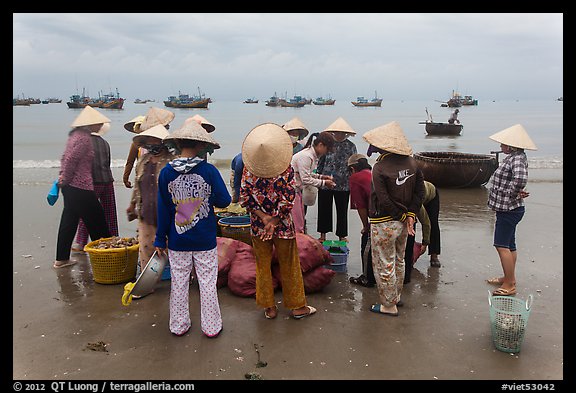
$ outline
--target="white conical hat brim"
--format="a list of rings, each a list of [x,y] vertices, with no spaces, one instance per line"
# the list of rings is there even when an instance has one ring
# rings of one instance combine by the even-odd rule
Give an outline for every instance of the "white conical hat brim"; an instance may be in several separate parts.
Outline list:
[[[291,162],[293,149],[291,140],[285,129],[278,125],[273,123],[264,123],[253,128],[244,139],[242,147],[242,158],[245,166],[253,175],[263,178],[271,178],[280,175],[289,167]]]
[[[363,139],[368,143],[378,148],[392,153],[409,156],[412,155],[412,149],[398,122],[394,121],[375,128],[363,134]]]
[[[141,144],[143,139],[146,137],[153,137],[162,140],[170,135],[168,131],[163,125],[159,124],[144,131],[133,137],[133,141],[137,144]]]
[[[194,121],[199,122],[200,125],[205,128],[205,130],[209,133],[215,131],[216,127],[206,119],[198,114],[197,114],[187,119],[186,118],[185,122]]]
[[[348,133],[354,135],[356,135],[356,131],[341,117],[340,117],[323,130],[323,131],[338,132],[343,132]]]
[[[71,125],[72,128],[96,124],[110,123],[112,121],[91,106],[86,106],[76,118]]]
[[[309,131],[302,121],[297,117],[295,117],[289,121],[282,126],[286,131],[298,130],[299,132],[299,139],[302,139],[308,135]]]
[[[125,123],[124,126],[125,129],[130,132],[139,133],[140,131],[140,126],[145,119],[145,115],[139,115]]]
[[[141,123],[140,128],[141,131],[145,131],[157,125],[161,125],[166,126],[174,119],[175,115],[173,112],[160,108],[155,107],[151,107],[146,114],[143,122]]]
[[[215,149],[220,148],[220,145],[197,121],[193,120],[184,123],[179,129],[171,133],[165,140],[177,139],[181,139],[194,140],[211,144]]]
[[[529,136],[524,128],[519,124],[513,126],[496,133],[490,136],[489,138],[497,142],[510,146],[523,149],[532,150],[537,150],[536,146]]]

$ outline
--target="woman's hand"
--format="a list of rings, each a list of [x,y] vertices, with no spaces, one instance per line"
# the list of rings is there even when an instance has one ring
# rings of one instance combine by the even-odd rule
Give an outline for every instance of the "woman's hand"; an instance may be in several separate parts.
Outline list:
[[[415,232],[414,227],[415,220],[413,217],[409,216],[408,216],[406,220],[407,230],[408,230],[408,234],[412,236],[415,236]]]

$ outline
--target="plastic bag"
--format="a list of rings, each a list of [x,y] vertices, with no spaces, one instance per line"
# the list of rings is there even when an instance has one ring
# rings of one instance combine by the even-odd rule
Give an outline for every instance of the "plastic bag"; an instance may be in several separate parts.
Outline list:
[[[53,206],[56,202],[58,200],[59,194],[58,180],[55,180],[52,185],[49,191],[47,196],[47,200],[50,206]]]

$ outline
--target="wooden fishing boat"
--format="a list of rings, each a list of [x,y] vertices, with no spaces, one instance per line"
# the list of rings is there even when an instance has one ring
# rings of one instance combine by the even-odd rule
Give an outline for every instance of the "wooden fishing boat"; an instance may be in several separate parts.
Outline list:
[[[362,107],[380,107],[383,99],[377,98],[377,97],[376,91],[374,99],[368,100],[362,96],[357,97],[357,99],[358,100],[350,102],[355,106]]]
[[[252,98],[248,98],[242,103],[253,103],[257,104],[259,101],[258,99]]]
[[[413,155],[426,180],[432,183],[438,187],[451,188],[461,188],[478,187],[487,183],[498,166],[498,155],[477,154],[453,152],[418,152]]]
[[[116,89],[116,94],[113,93],[105,94],[99,99],[100,103],[98,107],[100,108],[111,109],[123,109],[124,98],[121,98],[119,94],[118,89]]]
[[[279,102],[280,100],[278,96],[277,96],[275,91],[274,95],[269,98],[265,103],[266,106],[275,107],[279,106]]]
[[[459,124],[441,123],[428,121],[424,122],[425,126],[426,134],[433,136],[455,136],[460,135],[463,128],[463,124]]]
[[[284,99],[280,99],[278,102],[280,107],[302,107],[305,105],[305,101],[303,101],[297,100],[293,98],[288,100]]]
[[[319,97],[314,100],[311,102],[315,105],[334,105],[335,101],[334,99],[328,98],[326,99],[322,97]]]
[[[166,99],[163,104],[167,107],[180,108],[208,108],[208,104],[211,102],[211,98],[205,98],[205,96],[201,93],[198,87],[199,95],[197,96],[192,96],[192,97],[187,94],[183,94],[179,93],[178,97],[174,96],[169,96],[167,101]]]

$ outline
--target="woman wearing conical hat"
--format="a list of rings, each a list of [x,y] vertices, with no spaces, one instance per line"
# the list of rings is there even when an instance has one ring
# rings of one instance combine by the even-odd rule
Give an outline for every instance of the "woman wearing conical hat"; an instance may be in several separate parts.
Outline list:
[[[62,192],[64,203],[58,233],[56,256],[53,268],[60,268],[74,264],[78,261],[70,259],[71,248],[80,218],[84,221],[92,240],[111,236],[105,217],[104,210],[94,190],[92,168],[94,157],[94,150],[90,133],[99,131],[105,124],[110,123],[110,119],[103,115],[92,107],[86,106],[71,125],[72,129],[69,134],[66,146],[61,159],[60,173],[58,179],[58,185]]]
[[[313,314],[317,311],[314,307],[307,305],[301,268],[296,239],[296,233],[292,215],[296,193],[294,171],[291,165],[292,153],[291,141],[285,129],[274,123],[264,123],[252,129],[243,141],[242,152],[244,167],[240,192],[240,202],[250,214],[252,243],[256,262],[256,304],[263,308],[265,318],[272,319],[277,318],[278,310],[274,297],[271,264],[274,249],[280,266],[283,297],[283,305],[291,310],[290,315],[297,320]]]
[[[364,140],[369,143],[368,156],[375,152],[380,154],[372,170],[372,188],[369,207],[369,215],[372,261],[380,302],[371,306],[371,311],[389,316],[398,316],[398,307],[402,305],[400,301],[405,273],[405,249],[408,235],[415,235],[414,226],[416,215],[421,207],[425,191],[423,175],[412,155],[412,150],[398,122],[394,121],[369,131],[363,135]]]
[[[510,296],[516,293],[515,269],[517,257],[517,250],[515,240],[516,227],[525,213],[524,199],[530,195],[525,189],[528,179],[528,167],[527,158],[524,150],[537,150],[536,146],[520,123],[515,125],[490,136],[492,140],[499,142],[503,153],[507,155],[492,176],[492,183],[488,198],[488,207],[496,213],[496,221],[494,231],[494,246],[499,256],[503,271],[503,277],[496,277],[486,280],[491,284],[500,286],[492,294],[500,296]]]
[[[137,116],[124,124],[124,128],[128,131],[138,134],[159,124],[163,125],[168,130],[170,122],[174,119],[175,115],[174,113],[161,108],[151,107],[144,116]],[[128,188],[133,188],[129,178],[135,162],[143,150],[140,148],[133,142],[131,145],[124,169],[123,180],[124,185]]]
[[[144,152],[138,159],[135,171],[134,186],[130,203],[126,211],[130,221],[138,217],[139,262],[142,272],[155,250],[153,244],[157,227],[157,212],[158,178],[162,169],[174,156],[163,143],[163,139],[170,135],[164,125],[158,124],[141,132],[133,137],[133,143]]]
[[[336,186],[332,188],[321,187],[318,192],[318,211],[317,230],[320,234],[319,241],[326,241],[326,234],[333,231],[333,205],[335,206],[336,212],[336,216],[335,235],[342,241],[348,241],[348,212],[350,192],[349,181],[350,174],[347,167],[347,162],[349,157],[357,153],[356,145],[348,138],[356,135],[356,131],[341,117],[338,118],[323,131],[331,133],[335,140],[334,146],[333,150],[319,159],[317,171],[320,174],[332,176]]]

